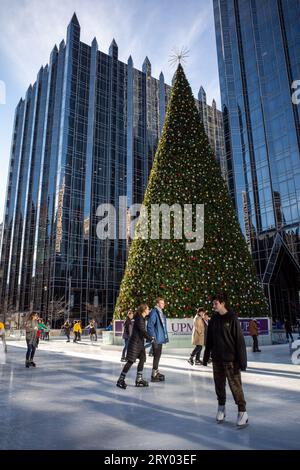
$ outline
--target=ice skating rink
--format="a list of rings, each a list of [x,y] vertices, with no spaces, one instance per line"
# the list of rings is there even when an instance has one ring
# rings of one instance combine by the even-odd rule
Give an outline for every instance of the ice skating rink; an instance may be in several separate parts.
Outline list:
[[[8,342],[8,352],[5,365],[0,363],[0,449],[136,449],[222,449],[300,449],[300,365],[292,364],[288,345],[262,347],[262,352],[254,354],[248,348],[248,369],[242,376],[250,423],[246,429],[238,430],[235,425],[237,410],[229,390],[227,389],[227,415],[225,424],[216,424],[215,419],[217,404],[215,396],[211,367],[192,366],[187,363],[189,350],[182,350],[172,354],[163,351],[160,369],[166,376],[166,383],[151,383],[147,389],[134,387],[136,367],[132,368],[126,379],[128,386],[125,391],[114,386],[121,370],[120,351],[103,349],[99,343],[93,345],[86,341],[78,344],[68,343],[62,340],[52,340],[48,343],[41,343],[35,357],[37,368],[24,368],[25,352],[25,341]],[[144,377],[150,380],[151,368],[151,358],[147,358]]]

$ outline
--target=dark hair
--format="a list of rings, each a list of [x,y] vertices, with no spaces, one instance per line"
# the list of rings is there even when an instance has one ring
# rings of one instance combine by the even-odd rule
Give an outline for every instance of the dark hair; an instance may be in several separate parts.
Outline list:
[[[32,320],[35,315],[39,315],[38,314],[37,312],[31,312],[27,315],[26,320],[27,321],[28,321]]]
[[[219,303],[224,303],[227,308],[228,306],[228,301],[227,294],[225,293],[218,293],[220,294],[216,294],[212,296],[212,301],[216,301],[214,300],[221,302]]]
[[[147,309],[145,308],[148,308],[148,305],[146,304],[140,304],[138,308],[135,315],[138,316],[142,316],[143,312]]]
[[[134,313],[133,309],[129,309],[127,313],[127,318],[130,314],[134,314]]]

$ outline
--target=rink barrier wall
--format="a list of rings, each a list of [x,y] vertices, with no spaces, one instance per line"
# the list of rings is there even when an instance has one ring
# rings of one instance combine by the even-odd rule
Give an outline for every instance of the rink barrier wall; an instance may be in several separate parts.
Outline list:
[[[188,348],[192,346],[191,338],[193,326],[193,318],[167,318],[167,325],[169,341],[165,346],[167,348]],[[259,345],[271,345],[272,343],[271,319],[268,317],[258,317],[260,318],[255,318],[257,322],[259,330]],[[114,320],[114,331],[111,340],[114,343],[105,343],[107,344],[122,345],[124,341],[122,338],[123,326],[124,320]],[[251,318],[239,318],[242,330],[244,334],[246,346],[252,346],[253,341],[252,338],[249,334],[249,325]]]

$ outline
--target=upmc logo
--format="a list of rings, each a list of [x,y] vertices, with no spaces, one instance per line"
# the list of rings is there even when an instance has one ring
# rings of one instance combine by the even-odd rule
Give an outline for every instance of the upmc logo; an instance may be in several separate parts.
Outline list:
[[[177,321],[171,320],[171,333],[174,335],[191,335],[193,328],[193,319],[189,320],[191,321]]]
[[[292,354],[291,359],[293,364],[298,365],[300,365],[300,341],[299,339],[295,341],[291,344],[291,349],[295,350]]]

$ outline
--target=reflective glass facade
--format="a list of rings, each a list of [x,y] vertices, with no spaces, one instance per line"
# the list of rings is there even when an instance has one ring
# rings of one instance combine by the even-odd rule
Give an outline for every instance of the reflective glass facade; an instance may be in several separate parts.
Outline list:
[[[114,39],[107,54],[99,52],[96,38],[90,46],[80,41],[80,26],[75,14],[68,27],[66,42],[53,49],[48,66],[41,68],[34,85],[29,88],[25,98],[18,103],[15,116],[1,253],[0,276],[0,299],[7,312],[37,310],[45,317],[54,318],[61,307],[74,318],[81,318],[85,324],[90,315],[91,306],[104,312],[104,323],[111,317],[125,266],[128,249],[127,239],[100,240],[95,231],[100,218],[96,216],[98,206],[104,203],[112,203],[118,212],[120,196],[126,196],[128,205],[142,202],[164,120],[166,108],[172,88],[165,84],[162,73],[157,81],[151,75],[151,65],[147,57],[141,71],[134,68],[131,56],[126,64],[118,60],[118,47]],[[219,158],[223,151],[213,132],[210,138]],[[223,133],[222,119],[216,121],[218,135]]]
[[[230,192],[243,230],[257,267],[257,271],[269,300],[273,318],[299,317],[300,230],[300,106],[292,103],[292,81],[300,79],[300,2],[296,0],[213,0],[222,102],[224,117],[227,176]]]

